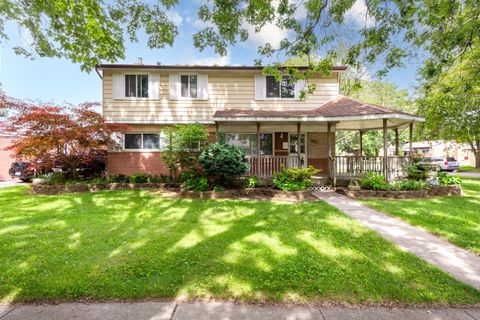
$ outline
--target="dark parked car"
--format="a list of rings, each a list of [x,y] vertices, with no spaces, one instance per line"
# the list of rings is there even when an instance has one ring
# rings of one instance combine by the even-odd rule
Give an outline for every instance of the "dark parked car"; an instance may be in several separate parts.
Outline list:
[[[9,175],[13,178],[17,178],[25,182],[30,181],[34,176],[35,172],[30,162],[17,161],[12,163],[10,168],[9,171]]]
[[[35,170],[33,165],[29,162],[24,162],[16,161],[18,162],[13,162],[10,168],[9,173],[12,178],[18,178],[25,182],[29,181],[33,179],[36,173],[43,173],[47,174],[53,172],[64,172],[68,174],[71,170],[66,168],[60,161],[55,161],[53,168],[46,170],[44,166],[39,162],[38,162],[36,166],[37,170]],[[100,176],[104,171],[106,167],[106,156],[98,154],[94,156],[89,162],[81,163],[77,171],[79,175],[82,179],[89,179]]]

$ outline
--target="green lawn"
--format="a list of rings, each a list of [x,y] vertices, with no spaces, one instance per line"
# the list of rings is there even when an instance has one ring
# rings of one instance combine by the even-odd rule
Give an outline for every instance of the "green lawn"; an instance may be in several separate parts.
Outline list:
[[[480,172],[480,169],[477,168],[473,166],[461,166],[459,172]]]
[[[401,218],[414,225],[420,226],[441,237],[459,246],[470,250],[480,255],[480,180],[469,178],[462,178],[462,186],[465,192],[465,196],[459,197],[452,196],[446,197],[437,197],[428,199],[402,200],[366,199],[361,201],[372,207],[379,210]]]
[[[451,303],[468,304],[480,301],[480,293],[454,279],[410,254],[401,251],[389,242],[320,201],[300,204],[288,204],[240,200],[186,200],[163,198],[151,192],[136,190],[112,191],[54,196],[34,196],[25,194],[26,188],[0,188],[0,300],[30,301],[92,299],[97,300],[165,298],[232,298],[244,301],[291,301],[295,302],[328,301],[359,303]]]

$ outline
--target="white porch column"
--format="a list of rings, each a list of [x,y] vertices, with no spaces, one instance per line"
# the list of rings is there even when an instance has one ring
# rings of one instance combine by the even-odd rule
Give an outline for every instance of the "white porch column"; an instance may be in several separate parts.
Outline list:
[[[398,156],[399,156],[399,132],[398,128],[396,128],[394,129],[395,135],[395,155]]]
[[[388,154],[387,139],[387,119],[383,119],[383,151],[384,157],[383,161],[384,167],[383,169],[386,182],[388,182],[388,159],[387,152]]]
[[[300,136],[301,128],[301,124],[299,121],[297,124],[297,152],[298,164],[298,168],[301,168],[301,141]],[[305,142],[306,144],[306,141]]]
[[[256,148],[257,154],[257,175],[259,179],[261,175],[260,162],[261,164],[260,153],[260,123],[258,122],[256,123],[257,133],[257,144]]]
[[[413,133],[413,122],[409,124],[409,154],[411,158],[412,156],[412,149]]]

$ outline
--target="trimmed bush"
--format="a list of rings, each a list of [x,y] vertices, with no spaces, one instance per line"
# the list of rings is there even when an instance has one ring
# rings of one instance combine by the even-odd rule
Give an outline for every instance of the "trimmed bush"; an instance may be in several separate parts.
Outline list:
[[[122,174],[118,174],[120,175],[115,175],[110,177],[108,180],[109,182],[114,183],[126,183],[130,182],[130,177],[127,177],[129,176]]]
[[[189,171],[191,172],[182,172],[180,175],[181,181],[182,179],[184,189],[193,191],[197,191],[201,192],[203,191],[207,191],[209,188],[208,178],[204,176],[201,175],[197,172]]]
[[[147,174],[141,173],[136,173],[131,176],[130,177],[130,182],[133,183],[145,183],[150,182],[148,181],[149,177]]]
[[[199,158],[199,162],[203,169],[203,171],[207,176],[211,178],[216,185],[227,185],[234,179],[244,175],[249,169],[249,165],[243,152],[234,146],[223,143],[215,143],[207,146],[200,156]]]
[[[304,190],[308,188],[312,185],[311,177],[320,171],[311,166],[307,168],[289,168],[275,174],[273,181],[274,186],[279,189],[285,191],[297,191]]]

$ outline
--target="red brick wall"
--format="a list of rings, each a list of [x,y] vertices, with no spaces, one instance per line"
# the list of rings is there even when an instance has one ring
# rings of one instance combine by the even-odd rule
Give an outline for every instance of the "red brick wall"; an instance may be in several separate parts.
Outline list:
[[[11,163],[16,160],[10,156],[13,155],[13,152],[4,150],[4,148],[10,145],[12,138],[10,137],[0,136],[0,181],[5,180],[9,180],[11,179],[8,173]]]
[[[109,175],[116,175],[120,174],[131,175],[135,173],[145,173],[153,175],[167,174],[168,170],[161,157],[161,152],[111,152],[108,154],[107,167],[107,171]]]
[[[110,175],[116,175],[120,174],[131,175],[135,173],[144,173],[153,175],[168,174],[168,170],[163,161],[161,156],[161,152],[112,152],[110,151],[108,155],[107,164],[107,173]],[[129,125],[128,131],[149,132],[158,132],[165,128],[165,125]],[[216,138],[215,127],[210,125],[207,128],[209,135],[208,141],[215,142]]]

